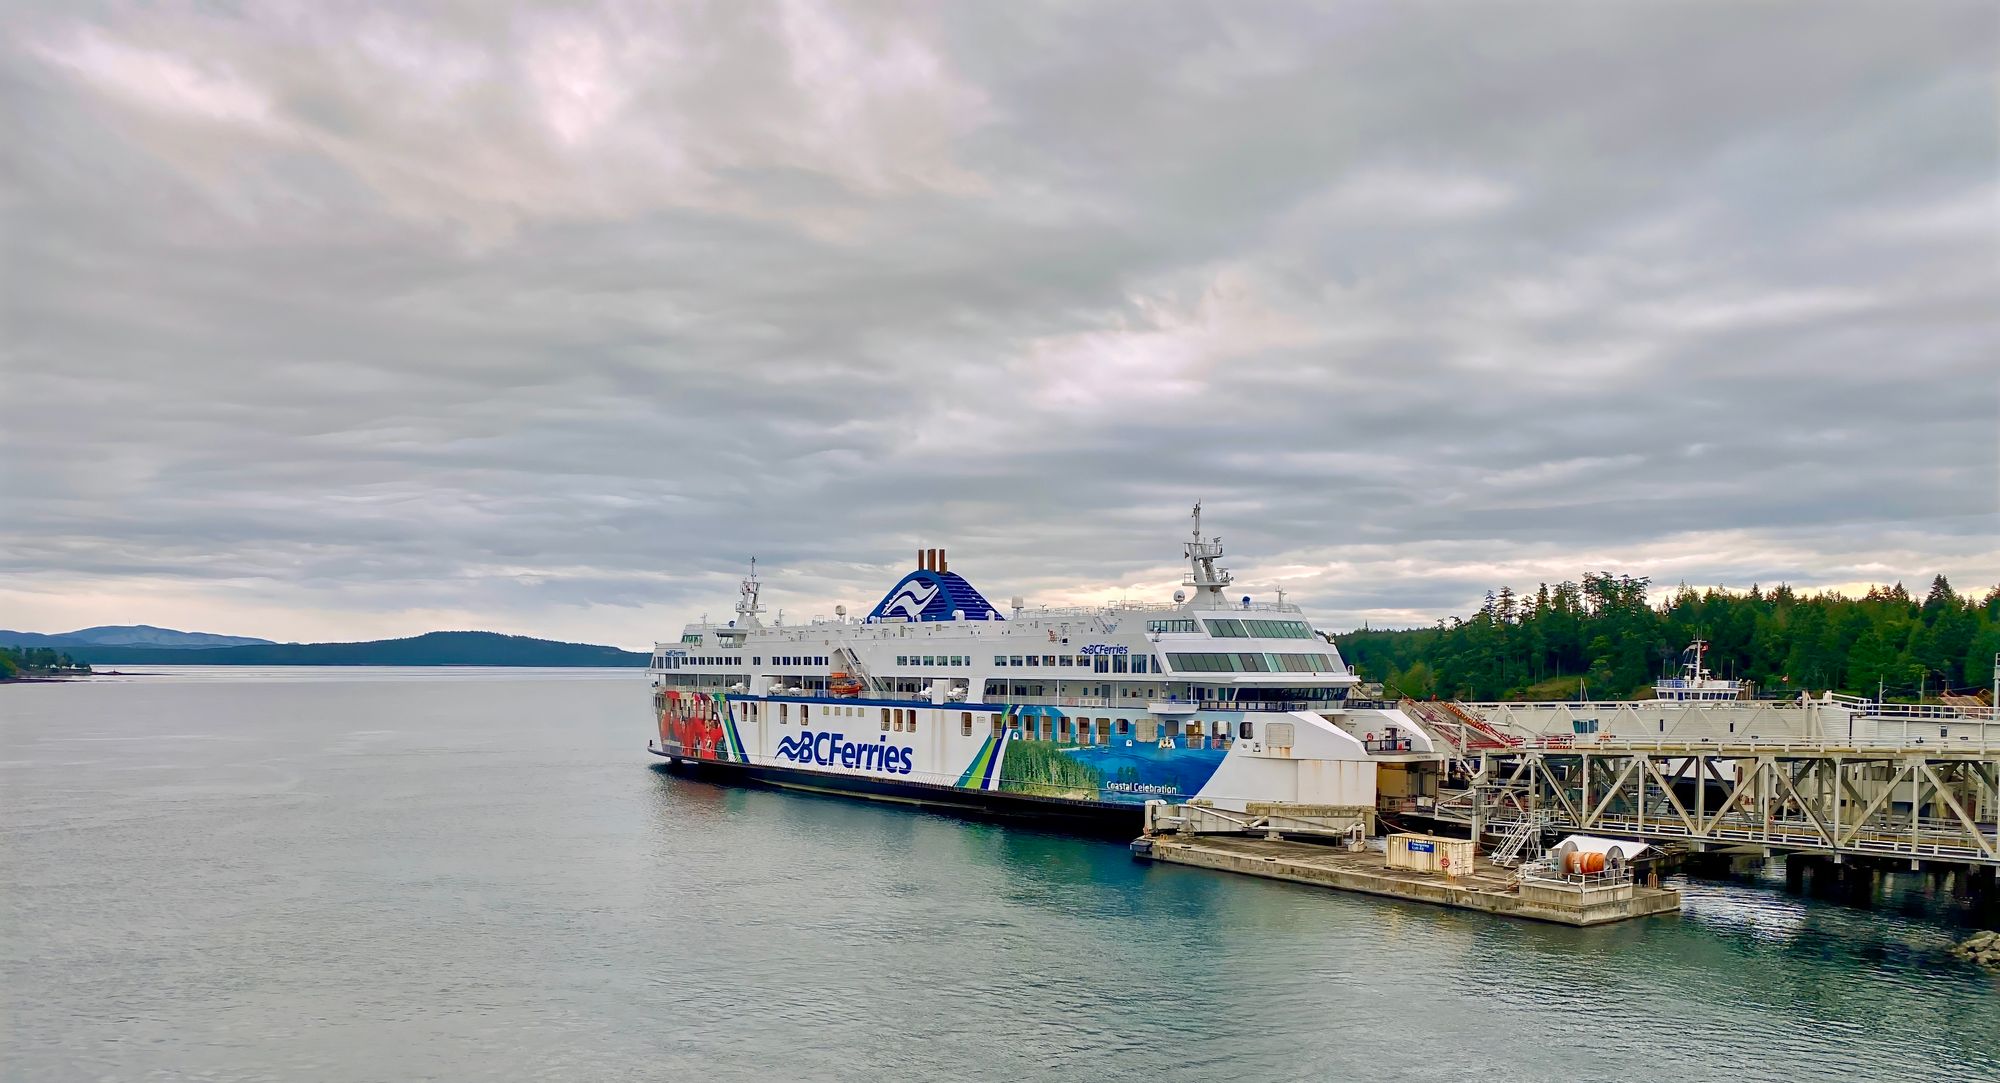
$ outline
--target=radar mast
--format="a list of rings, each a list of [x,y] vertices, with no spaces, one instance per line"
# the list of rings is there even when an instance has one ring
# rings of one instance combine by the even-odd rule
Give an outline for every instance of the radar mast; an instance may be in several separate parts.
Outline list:
[[[1198,592],[1190,603],[1190,607],[1219,609],[1228,607],[1222,591],[1232,580],[1229,570],[1217,568],[1215,562],[1224,554],[1219,536],[1203,541],[1201,527],[1202,505],[1197,501],[1192,510],[1193,527],[1190,541],[1183,543],[1185,557],[1190,561],[1191,569],[1184,581],[1184,585],[1197,588]]]
[[[736,623],[738,627],[751,629],[762,628],[758,616],[761,611],[759,603],[760,584],[756,574],[756,557],[751,557],[749,575],[740,583],[740,596],[735,608],[738,618]]]

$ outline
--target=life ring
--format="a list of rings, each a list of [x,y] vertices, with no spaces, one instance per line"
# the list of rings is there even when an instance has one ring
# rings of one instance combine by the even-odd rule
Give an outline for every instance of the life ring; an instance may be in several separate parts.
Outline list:
[[[1366,739],[1368,742],[1372,742],[1376,740],[1376,736],[1374,732],[1371,731],[1366,733]]]
[[[1451,866],[1451,862],[1448,856],[1440,858],[1440,867],[1444,869],[1449,869]]]

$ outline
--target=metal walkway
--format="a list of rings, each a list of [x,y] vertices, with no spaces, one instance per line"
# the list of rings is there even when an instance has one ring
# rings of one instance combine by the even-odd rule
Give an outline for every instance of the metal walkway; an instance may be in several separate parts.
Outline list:
[[[1806,854],[1846,855],[2000,867],[2000,748],[1981,742],[1963,747],[1753,739],[1740,743],[1668,738],[1660,741],[1610,739],[1570,742],[1532,741],[1501,749],[1465,750],[1475,765],[1470,789],[1439,795],[1437,818],[1469,825],[1480,835],[1544,817],[1549,828],[1689,844],[1696,849],[1757,848]]]

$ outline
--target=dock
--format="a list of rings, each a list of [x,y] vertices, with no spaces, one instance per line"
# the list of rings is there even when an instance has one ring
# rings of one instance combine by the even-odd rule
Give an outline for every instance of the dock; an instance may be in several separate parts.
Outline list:
[[[1679,911],[1682,897],[1676,891],[1637,884],[1628,877],[1602,880],[1538,879],[1475,857],[1470,871],[1456,876],[1391,867],[1386,853],[1367,849],[1351,850],[1315,843],[1222,835],[1152,834],[1133,843],[1134,856],[1182,865],[1225,871],[1340,890],[1580,927],[1597,925]]]

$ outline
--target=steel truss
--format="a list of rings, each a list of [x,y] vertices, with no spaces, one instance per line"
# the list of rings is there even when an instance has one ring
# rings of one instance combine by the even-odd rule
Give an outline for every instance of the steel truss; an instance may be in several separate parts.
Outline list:
[[[2000,867],[2000,751],[1897,746],[1872,747],[1784,742],[1722,746],[1704,742],[1599,742],[1587,748],[1529,746],[1480,752],[1472,789],[1440,799],[1437,815],[1485,830],[1509,827],[1531,817],[1546,817],[1551,828],[1693,844],[1698,849],[1752,847],[1806,854],[1863,856]]]

